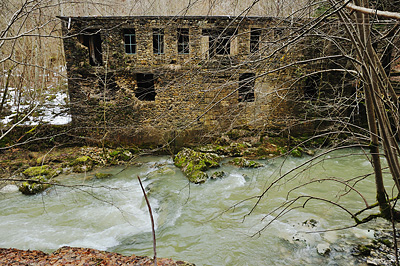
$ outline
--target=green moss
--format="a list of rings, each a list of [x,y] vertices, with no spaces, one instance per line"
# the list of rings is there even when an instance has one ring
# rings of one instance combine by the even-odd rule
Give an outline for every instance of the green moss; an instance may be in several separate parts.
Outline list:
[[[186,165],[186,162],[188,158],[184,156],[179,156],[181,157],[176,156],[174,160],[174,163],[177,167],[181,168]]]
[[[228,148],[229,155],[234,157],[239,156],[243,156],[244,153],[247,148],[246,145],[245,145],[241,143],[232,143]]]
[[[41,156],[36,159],[36,164],[39,165],[43,163],[44,156]]]
[[[94,163],[93,162],[92,158],[88,156],[82,156],[77,158],[69,165],[73,166],[73,172],[81,173],[91,171],[93,168]]]
[[[188,177],[190,182],[198,184],[200,183],[204,183],[207,179],[208,177],[207,173],[204,172],[199,170],[195,170],[197,171],[192,172],[190,176]]]
[[[234,160],[229,161],[230,164],[241,167],[248,168],[255,168],[262,167],[263,165],[257,162],[249,160],[244,159],[246,158],[239,157],[237,158],[232,159]]]
[[[111,177],[114,175],[107,173],[103,173],[99,172],[95,174],[95,177],[98,179],[102,179]]]
[[[48,181],[45,176],[35,176],[37,177],[33,177],[28,181],[23,182],[19,187],[19,191],[26,195],[33,195],[39,193],[43,191],[51,186],[50,184],[42,184]]]
[[[212,179],[216,179],[225,177],[226,173],[225,175],[225,172],[221,171],[218,171],[214,172],[210,178]]]
[[[291,155],[294,157],[302,157],[303,151],[304,150],[300,147],[298,147],[296,148],[291,151]]]
[[[112,157],[116,157],[120,152],[117,150],[113,150],[115,151],[112,151],[108,154]]]
[[[174,158],[174,162],[175,166],[179,167],[188,178],[191,182],[198,183],[203,183],[208,176],[204,171],[205,171],[211,168],[219,167],[219,163],[222,158],[216,154],[212,153],[207,153],[199,152],[189,149],[185,148],[177,154]]]
[[[371,253],[371,247],[368,245],[359,245],[357,248],[360,254],[361,255],[365,256],[369,256]]]
[[[83,156],[76,158],[73,163],[73,165],[82,164],[92,161],[92,159],[88,156]]]
[[[287,151],[286,147],[278,146],[277,149],[280,154],[283,155],[287,153]]]
[[[43,166],[31,167],[22,172],[27,177],[43,176],[47,176],[52,177],[56,175],[56,171],[52,169],[49,165],[41,165]]]
[[[392,247],[392,242],[388,239],[379,239],[378,241],[383,244],[390,248]]]

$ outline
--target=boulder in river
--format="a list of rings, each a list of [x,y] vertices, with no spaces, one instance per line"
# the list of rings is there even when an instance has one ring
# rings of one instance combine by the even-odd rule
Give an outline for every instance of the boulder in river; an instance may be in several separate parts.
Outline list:
[[[241,167],[246,168],[255,168],[262,167],[263,165],[259,163],[254,161],[248,160],[242,157],[238,157],[228,162],[230,163],[230,164]]]
[[[58,175],[61,172],[51,168],[49,165],[43,165],[41,166],[31,167],[22,172],[25,177],[30,179],[21,183],[18,188],[23,194],[28,195],[33,195],[39,193],[43,191],[51,186],[48,182],[54,177]]]
[[[217,179],[225,177],[226,175],[224,171],[218,171],[214,172],[211,176],[210,179]]]
[[[32,177],[31,179],[24,182],[19,186],[19,191],[26,195],[33,195],[41,192],[50,187],[52,185],[45,183],[49,181],[44,177],[46,176],[35,176],[37,177]]]
[[[182,170],[184,174],[188,177],[189,181],[195,183],[201,183],[205,182],[208,177],[207,173],[203,172],[211,168],[215,168],[220,166],[219,163],[223,158],[213,153],[207,153],[199,152],[186,148],[182,149],[174,158],[174,164]]]

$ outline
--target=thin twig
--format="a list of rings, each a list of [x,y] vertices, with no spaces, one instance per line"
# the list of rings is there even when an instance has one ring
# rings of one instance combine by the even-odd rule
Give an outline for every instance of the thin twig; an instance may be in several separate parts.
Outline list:
[[[154,221],[150,204],[144,188],[142,184],[141,180],[139,176],[137,176],[138,180],[144,196],[149,211],[151,223],[152,229],[153,243],[154,261],[154,265],[157,266],[156,248],[156,239],[155,230]]]

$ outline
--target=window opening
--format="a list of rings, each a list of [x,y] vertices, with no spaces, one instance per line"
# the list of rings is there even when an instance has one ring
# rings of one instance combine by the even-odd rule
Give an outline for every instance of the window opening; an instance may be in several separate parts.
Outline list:
[[[177,44],[179,54],[189,54],[189,29],[181,28],[179,29],[178,30],[178,46]]]
[[[129,54],[136,54],[136,39],[135,30],[133,29],[125,29],[124,32],[125,50],[126,53]]]
[[[102,53],[101,42],[102,44],[101,36],[99,32],[99,30],[90,30],[85,32],[79,36],[79,40],[82,44],[88,48],[89,54],[89,61],[90,65],[94,66],[98,66],[102,65]]]
[[[250,52],[253,53],[259,51],[259,46],[261,33],[261,29],[251,29],[250,36]]]
[[[284,28],[280,27],[278,27],[274,29],[274,37],[275,39],[279,39],[283,37],[284,32]]]
[[[316,74],[308,76],[307,76],[304,81],[304,95],[306,99],[311,99],[317,96],[318,94],[318,89],[320,81],[320,76]]]
[[[234,35],[235,35],[235,31],[231,29],[222,28],[220,29],[211,29],[203,30],[203,35],[209,36],[209,56],[212,57],[216,55],[228,55],[230,54],[231,46],[231,40]]]
[[[140,100],[145,101],[154,101],[155,99],[156,94],[154,86],[154,75],[152,74],[144,74],[138,73],[140,74],[136,74],[137,80],[137,88],[135,92],[135,96]]]
[[[153,53],[156,54],[163,54],[164,52],[164,30],[162,29],[153,29]]]
[[[255,80],[255,74],[253,73],[244,73],[239,75],[239,90],[238,88],[239,99],[238,97],[239,102],[254,102],[255,98],[254,90]]]

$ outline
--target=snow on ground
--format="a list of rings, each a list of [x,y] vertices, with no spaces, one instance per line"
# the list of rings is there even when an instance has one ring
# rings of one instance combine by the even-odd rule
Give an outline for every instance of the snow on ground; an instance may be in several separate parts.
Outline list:
[[[44,99],[40,100],[34,99],[39,97],[31,97],[24,95],[20,101],[19,106],[16,99],[18,98],[17,91],[15,88],[9,88],[6,104],[8,107],[7,115],[0,120],[0,122],[4,125],[12,123],[16,123],[15,119],[18,115],[20,120],[26,114],[30,112],[30,114],[19,124],[24,125],[51,124],[56,125],[61,125],[71,123],[71,117],[67,106],[68,100],[68,95],[66,91],[59,91],[52,93],[50,92]]]

